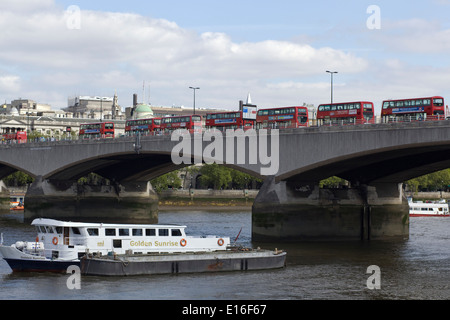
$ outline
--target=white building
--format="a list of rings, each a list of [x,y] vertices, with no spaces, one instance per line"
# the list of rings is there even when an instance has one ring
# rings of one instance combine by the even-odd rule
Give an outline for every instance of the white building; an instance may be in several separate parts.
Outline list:
[[[121,120],[125,119],[125,115],[122,112],[121,108],[118,103],[118,98],[116,93],[113,97],[87,96],[82,96],[70,97],[68,100],[68,107],[62,110],[66,112],[71,114],[73,118],[97,119],[100,120],[112,120],[114,119]]]

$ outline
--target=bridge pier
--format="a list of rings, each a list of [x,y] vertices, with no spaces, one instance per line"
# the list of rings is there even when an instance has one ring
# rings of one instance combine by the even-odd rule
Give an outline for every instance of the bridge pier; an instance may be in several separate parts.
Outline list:
[[[52,218],[62,220],[128,223],[158,223],[158,197],[152,188],[150,182],[133,182],[101,186],[78,185],[75,181],[50,181],[37,177],[26,193],[25,198],[26,207],[23,218],[28,221],[39,217]]]
[[[409,238],[409,220],[408,205],[402,194],[401,184],[381,184],[369,186],[362,185],[357,188],[341,189],[320,189],[318,183],[310,182],[303,183],[283,181],[276,183],[273,177],[268,177],[264,183],[252,207],[252,239],[258,241],[324,241],[357,240],[377,240],[397,238]]]

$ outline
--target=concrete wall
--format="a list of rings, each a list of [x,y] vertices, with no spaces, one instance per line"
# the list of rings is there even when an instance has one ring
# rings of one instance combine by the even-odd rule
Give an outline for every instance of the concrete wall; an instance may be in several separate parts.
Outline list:
[[[257,197],[259,190],[210,190],[196,189],[192,189],[191,192],[188,190],[166,190],[159,193],[160,199],[173,197],[174,198],[190,198],[191,196],[194,198],[211,198],[234,199],[246,199],[244,198],[253,199]]]
[[[319,189],[318,185],[305,185],[300,188],[294,188],[288,183],[282,181],[277,183],[274,178],[267,178],[253,204],[252,211],[252,239],[259,241],[273,241],[278,240],[293,241],[368,240],[399,239],[409,238],[409,221],[408,204],[402,194],[401,186],[397,184],[372,186],[363,186],[351,189]]]
[[[156,194],[152,189],[150,183],[130,183],[113,186],[89,187],[91,186],[80,186],[75,183],[58,184],[56,185],[46,180],[38,180],[29,187],[25,199],[25,205],[24,218],[28,221],[41,217],[77,221],[109,222],[122,223],[158,223],[158,198]]]

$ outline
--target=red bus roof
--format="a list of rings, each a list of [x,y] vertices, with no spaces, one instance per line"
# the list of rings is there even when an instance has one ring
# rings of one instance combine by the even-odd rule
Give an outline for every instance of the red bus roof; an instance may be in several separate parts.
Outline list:
[[[383,101],[383,102],[392,101],[402,101],[409,100],[426,99],[431,99],[438,98],[445,99],[441,96],[428,96],[424,97],[411,98],[395,99],[388,99]]]
[[[350,102],[346,102],[332,103],[333,104],[329,103],[324,103],[319,105],[319,106],[328,105],[339,105],[343,104],[358,103],[369,103],[373,105],[373,102],[369,101],[348,101]]]
[[[114,124],[114,122],[95,122],[91,123],[83,123],[79,125],[89,125],[104,124]]]
[[[307,109],[307,107],[303,106],[290,106],[286,107],[278,107],[270,108],[260,109],[257,111],[266,110],[276,110],[283,109],[298,108]]]

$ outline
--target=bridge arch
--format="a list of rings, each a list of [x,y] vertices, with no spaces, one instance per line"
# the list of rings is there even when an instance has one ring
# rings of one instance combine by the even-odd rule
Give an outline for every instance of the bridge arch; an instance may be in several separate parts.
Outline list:
[[[318,181],[333,176],[337,176],[351,182],[357,182],[363,184],[367,184],[383,182],[400,183],[416,177],[445,169],[450,167],[450,143],[437,142],[429,144],[412,144],[393,147],[374,149],[367,151],[354,153],[317,162],[291,171],[277,177],[277,181]]]
[[[6,177],[15,172],[18,171],[22,172],[32,177],[33,178],[37,177],[31,172],[14,164],[7,162],[0,161],[0,180],[1,180]]]
[[[144,151],[137,154],[133,151],[128,152],[110,153],[88,158],[76,160],[52,171],[43,176],[44,179],[54,180],[77,180],[91,172],[96,173],[105,178],[119,182],[134,181],[149,181],[157,177],[165,174],[194,164],[200,160],[191,157],[191,163],[177,165],[173,163],[170,152],[158,152]],[[222,165],[248,174],[259,178],[263,178],[260,174],[239,165],[223,163]],[[213,159],[203,158],[201,163],[213,163]]]

